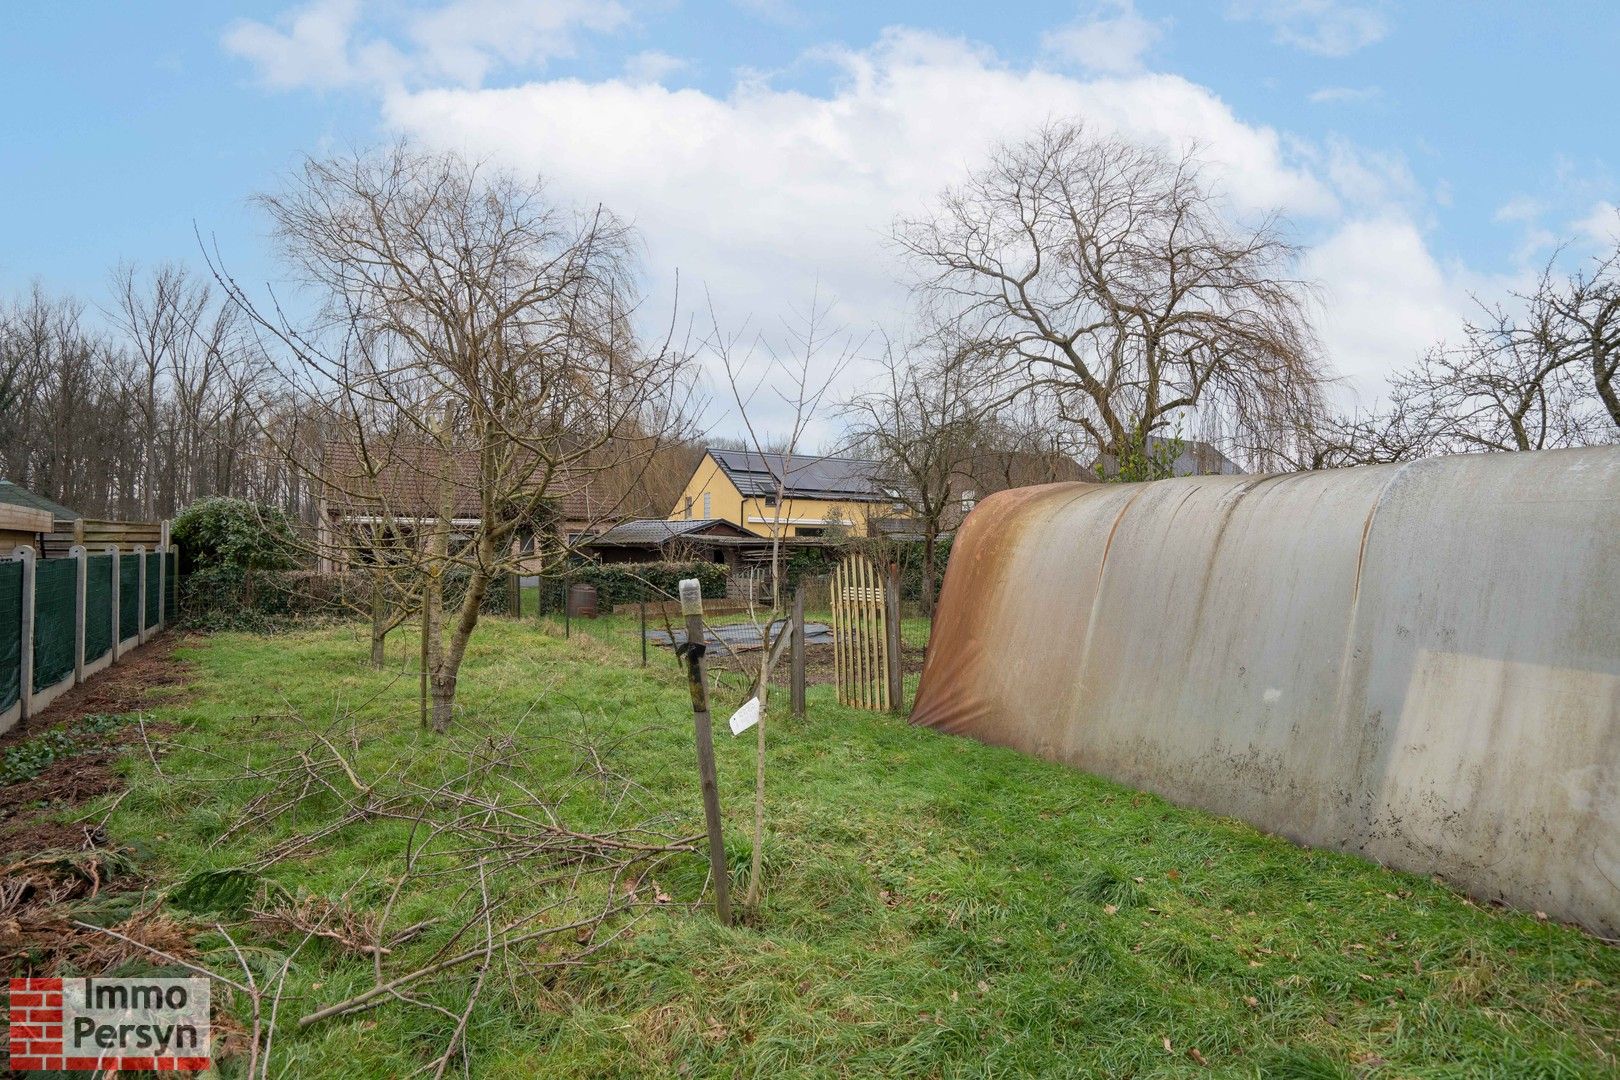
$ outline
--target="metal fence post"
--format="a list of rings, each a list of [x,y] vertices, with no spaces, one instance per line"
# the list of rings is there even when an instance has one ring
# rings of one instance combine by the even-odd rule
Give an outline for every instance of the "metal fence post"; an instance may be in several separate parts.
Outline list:
[[[36,608],[35,562],[37,554],[30,545],[19,545],[10,557],[22,563],[21,598],[21,633],[19,645],[20,661],[20,707],[19,724],[27,724],[32,714],[34,653],[33,643]]]
[[[70,547],[69,556],[77,561],[77,579],[75,595],[75,641],[74,686],[81,685],[84,679],[87,589],[87,549],[81,544],[75,544]]]
[[[138,564],[138,595],[140,599],[137,607],[136,622],[138,639],[137,644],[145,644],[148,635],[145,620],[146,600],[148,584],[148,571],[145,545],[137,544],[134,549]]]
[[[111,662],[116,663],[120,657],[123,634],[121,623],[121,552],[116,544],[107,544],[105,550],[112,559],[111,615],[112,639]]]

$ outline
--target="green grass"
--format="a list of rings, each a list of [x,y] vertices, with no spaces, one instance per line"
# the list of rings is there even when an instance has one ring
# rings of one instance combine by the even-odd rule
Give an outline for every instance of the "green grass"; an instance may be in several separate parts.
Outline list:
[[[1564,926],[1474,905],[1442,886],[1335,854],[1304,851],[1236,822],[1185,809],[1064,768],[835,705],[828,687],[812,687],[808,719],[771,718],[766,898],[747,926],[722,929],[698,900],[705,866],[688,856],[659,879],[678,902],[652,911],[606,961],[551,985],[493,977],[470,1025],[474,1076],[716,1076],[1562,1076],[1615,1074],[1620,1023],[1620,952]],[[361,760],[376,767],[418,744],[414,677],[366,670],[364,637],[341,627],[268,638],[221,634],[185,650],[196,666],[195,695],[158,713],[183,725],[160,778],[143,757],[128,764],[135,787],[112,819],[111,834],[155,853],[151,873],[162,883],[243,861],[286,833],[248,835],[217,851],[204,850],[255,788],[203,779],[223,772],[221,761],[186,746],[235,757],[290,709],[321,724],[345,712],[386,722],[390,734],[366,742]],[[632,617],[575,623],[572,640],[494,618],[478,629],[461,682],[465,729],[628,735],[613,764],[645,787],[641,812],[676,814],[682,832],[702,831],[684,681],[664,650],[642,671]],[[451,1023],[421,1010],[395,1006],[276,1035],[277,1066],[290,1076],[401,1076],[425,1063]],[[353,826],[334,843],[269,871],[288,890],[377,896],[398,864],[399,826]],[[750,849],[753,734],[734,740],[722,731],[716,742],[729,852],[739,880]],[[371,966],[316,944],[299,956],[284,1017],[368,986]],[[535,754],[524,780],[543,785],[566,773],[572,759],[560,748]],[[609,808],[581,795],[568,805],[581,828],[609,820]],[[448,979],[433,999],[457,1010],[468,980]],[[408,634],[390,642],[391,663],[407,663],[416,643]],[[908,640],[923,640],[925,625],[907,623]]]

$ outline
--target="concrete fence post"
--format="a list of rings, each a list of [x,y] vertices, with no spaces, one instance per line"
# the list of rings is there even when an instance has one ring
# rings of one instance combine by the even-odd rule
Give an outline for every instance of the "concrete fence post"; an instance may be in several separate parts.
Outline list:
[[[76,561],[75,624],[74,685],[78,686],[84,682],[87,588],[88,553],[84,545],[76,543],[70,547],[69,556]]]
[[[167,574],[168,570],[166,554],[169,548],[169,522],[165,520],[160,523],[160,535],[157,550],[159,554],[159,608],[158,629],[166,626],[168,620],[167,601]]]
[[[148,635],[145,621],[146,600],[148,585],[148,570],[145,545],[137,545],[133,549],[138,562],[138,594],[139,599],[136,616],[137,644],[145,644]]]
[[[26,724],[32,715],[34,652],[33,642],[36,611],[35,552],[30,545],[20,545],[12,552],[11,559],[22,562],[21,597],[21,633],[19,645],[20,669],[20,707],[19,724]]]
[[[111,615],[112,639],[111,662],[116,663],[120,655],[122,638],[120,586],[121,580],[121,555],[117,544],[107,544],[104,552],[112,558]]]

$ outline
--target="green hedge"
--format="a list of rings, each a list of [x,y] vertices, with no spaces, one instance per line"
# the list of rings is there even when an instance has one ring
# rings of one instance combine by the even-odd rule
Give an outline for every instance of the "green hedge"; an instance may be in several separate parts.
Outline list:
[[[724,597],[728,572],[726,565],[710,562],[656,562],[652,563],[587,564],[571,568],[564,577],[568,583],[590,585],[596,588],[599,607],[605,609],[615,605],[677,598],[679,581],[686,578],[698,578],[706,598],[715,599]]]
[[[364,616],[369,609],[372,585],[371,574],[363,569],[344,573],[326,573],[315,571],[293,571],[282,574],[278,580],[280,614],[295,618]],[[465,567],[455,566],[446,572],[443,603],[446,611],[454,610],[461,604],[471,574]],[[506,575],[498,575],[488,583],[480,609],[483,614],[504,614],[508,609]]]

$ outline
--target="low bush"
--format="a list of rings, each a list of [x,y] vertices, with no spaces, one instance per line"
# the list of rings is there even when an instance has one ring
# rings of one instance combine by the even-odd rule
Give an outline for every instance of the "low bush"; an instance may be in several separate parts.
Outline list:
[[[596,588],[599,607],[605,608],[620,604],[671,599],[677,597],[679,581],[695,577],[701,584],[705,598],[724,597],[728,572],[726,565],[709,562],[655,562],[651,563],[587,564],[572,568],[565,576],[567,583],[589,585]]]
[[[287,614],[285,575],[298,565],[299,549],[291,520],[278,508],[229,497],[204,498],[186,508],[174,520],[170,534],[180,549],[180,622],[198,629],[265,630]]]

